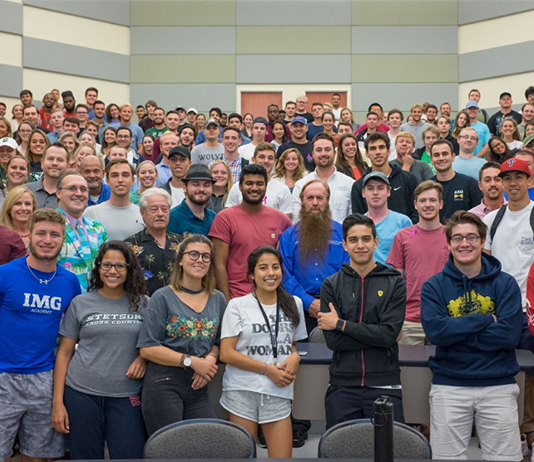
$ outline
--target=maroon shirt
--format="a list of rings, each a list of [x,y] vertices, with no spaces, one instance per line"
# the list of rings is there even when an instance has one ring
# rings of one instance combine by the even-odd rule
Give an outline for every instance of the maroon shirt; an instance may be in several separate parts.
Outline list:
[[[21,237],[14,231],[5,227],[0,225],[0,266],[13,260],[24,256],[27,254],[27,250]]]

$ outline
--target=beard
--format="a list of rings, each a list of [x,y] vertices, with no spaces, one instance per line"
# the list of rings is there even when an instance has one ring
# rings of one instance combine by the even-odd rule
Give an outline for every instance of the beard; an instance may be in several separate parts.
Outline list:
[[[311,212],[302,207],[300,212],[299,233],[299,240],[298,244],[300,261],[305,262],[309,261],[313,258],[323,259],[329,247],[331,234],[331,213],[328,203],[323,211],[318,212]]]

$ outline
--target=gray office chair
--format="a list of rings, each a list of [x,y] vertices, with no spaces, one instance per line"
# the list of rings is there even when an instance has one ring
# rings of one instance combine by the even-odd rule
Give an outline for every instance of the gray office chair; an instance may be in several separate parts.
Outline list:
[[[359,419],[345,422],[334,426],[325,432],[319,443],[318,458],[341,458],[346,459],[350,458],[369,459],[374,459],[374,426],[369,419]],[[420,432],[404,424],[394,422],[394,459],[432,459],[430,443]]]
[[[324,333],[319,327],[315,327],[310,333],[308,340],[309,343],[325,343]]]
[[[174,423],[160,429],[149,438],[144,447],[144,459],[215,459],[256,458],[256,445],[251,435],[245,429],[238,425],[230,422],[216,419],[192,419]]]

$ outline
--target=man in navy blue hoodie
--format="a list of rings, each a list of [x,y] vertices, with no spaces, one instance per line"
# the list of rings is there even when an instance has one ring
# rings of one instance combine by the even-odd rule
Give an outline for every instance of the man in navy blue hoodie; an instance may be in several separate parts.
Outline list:
[[[514,278],[501,270],[501,263],[495,258],[483,253],[487,226],[476,215],[463,211],[456,211],[446,225],[445,231],[451,254],[443,270],[424,283],[421,293],[421,319],[426,336],[436,347],[436,353],[429,361],[433,376],[430,394],[431,442],[434,459],[465,459],[474,418],[484,460],[522,460],[518,424],[517,397],[519,390],[514,377],[519,371],[515,350],[521,335],[523,317],[520,288]]]
[[[343,264],[341,270],[326,279],[322,285],[320,293],[320,312],[318,316],[318,327],[323,330],[327,346],[334,352],[330,368],[330,380],[325,402],[327,428],[349,420],[374,417],[373,402],[382,395],[390,397],[394,407],[394,420],[404,423],[397,340],[403,324],[406,308],[406,285],[399,272],[374,261],[374,252],[378,244],[375,226],[371,219],[360,214],[350,214],[343,222],[343,245],[350,258],[350,264]]]

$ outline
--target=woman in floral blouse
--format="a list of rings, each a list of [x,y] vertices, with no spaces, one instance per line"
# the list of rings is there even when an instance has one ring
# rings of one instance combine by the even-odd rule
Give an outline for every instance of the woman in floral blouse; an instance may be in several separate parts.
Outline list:
[[[150,300],[138,343],[141,356],[149,361],[142,391],[142,410],[149,435],[166,425],[186,419],[217,417],[209,401],[206,384],[216,375],[220,336],[220,326],[226,302],[221,292],[215,290],[215,282],[212,244],[206,237],[199,235],[190,235],[180,245],[169,285],[156,291]]]

